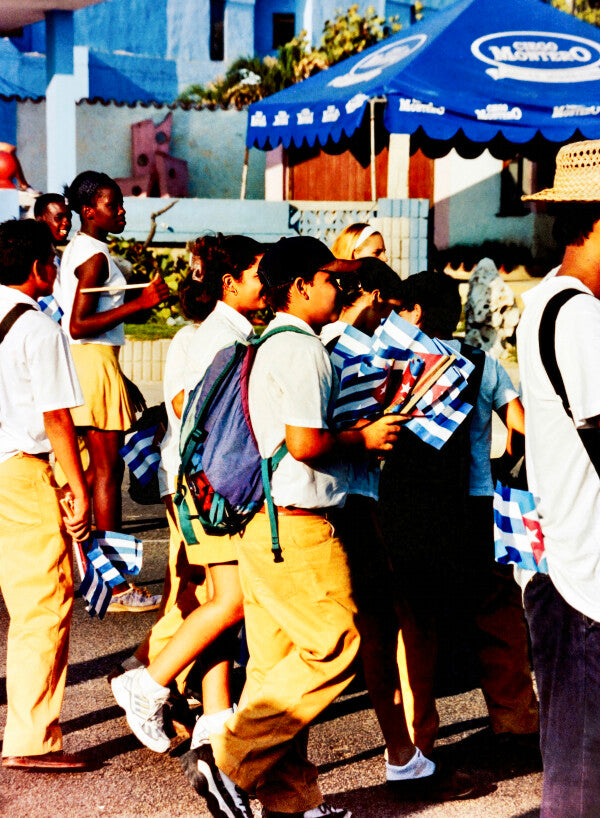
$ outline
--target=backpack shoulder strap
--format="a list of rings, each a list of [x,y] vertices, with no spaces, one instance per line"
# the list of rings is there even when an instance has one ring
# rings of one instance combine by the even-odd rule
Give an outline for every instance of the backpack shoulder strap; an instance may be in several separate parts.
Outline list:
[[[476,403],[480,391],[484,370],[486,358],[485,351],[461,341],[460,346],[461,352],[475,367],[468,380],[470,398]]]
[[[542,314],[538,334],[540,357],[542,363],[554,390],[561,400],[566,413],[572,420],[572,414],[562,375],[556,359],[555,336],[556,321],[561,308],[568,301],[576,295],[587,295],[582,290],[575,288],[566,288],[553,296],[546,305]],[[600,477],[600,429],[577,429],[578,434],[585,449],[592,465]]]
[[[556,321],[559,313],[564,304],[576,295],[586,294],[577,288],[566,288],[550,298],[543,311],[539,326],[538,337],[540,356],[542,363],[554,390],[560,398],[567,414],[572,417],[571,411],[566,392],[563,379],[556,359],[555,336]]]
[[[27,311],[36,309],[31,305],[23,302],[19,302],[10,309],[0,323],[0,343],[1,343],[18,318]]]
[[[292,332],[312,337],[318,337],[311,332],[310,332],[294,325],[283,325],[267,331],[265,332],[259,337],[251,341],[252,346],[258,347],[264,343],[265,341],[274,336],[284,332]]]
[[[277,511],[273,501],[271,489],[271,479],[274,472],[283,458],[288,452],[285,440],[272,456],[261,460],[261,472],[266,509],[269,516],[271,532],[271,546],[274,562],[283,562],[279,539]],[[267,332],[251,343],[255,349],[271,337],[284,332],[293,332],[311,337],[316,337],[311,333],[299,327],[292,325],[284,325]],[[248,360],[245,382],[247,387],[251,366],[254,359],[253,354]],[[247,418],[249,427],[253,432],[248,411]]]

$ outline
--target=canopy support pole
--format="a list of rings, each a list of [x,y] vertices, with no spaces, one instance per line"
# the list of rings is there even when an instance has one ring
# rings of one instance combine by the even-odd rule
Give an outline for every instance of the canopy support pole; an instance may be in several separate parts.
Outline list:
[[[370,113],[370,175],[371,201],[375,202],[377,197],[376,194],[376,179],[375,156],[375,104],[377,99],[372,97],[369,101]]]
[[[245,200],[246,196],[249,154],[249,149],[246,145],[245,149],[241,183],[240,199]]]

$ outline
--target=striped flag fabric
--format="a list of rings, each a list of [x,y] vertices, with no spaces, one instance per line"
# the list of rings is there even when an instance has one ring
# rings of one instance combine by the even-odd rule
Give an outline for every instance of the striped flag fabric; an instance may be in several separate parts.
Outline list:
[[[407,422],[407,427],[430,445],[440,449],[472,410],[471,405],[461,401],[460,394],[467,384],[467,379],[474,368],[473,364],[439,339],[432,339],[416,327],[392,312],[371,337],[359,332],[352,327],[346,328],[333,351],[332,359],[340,380],[340,390],[333,413],[333,420],[340,425],[350,425],[360,419],[378,414],[385,408],[386,390],[393,372],[398,373],[408,389],[416,371],[420,370],[417,378],[424,376],[444,356],[454,355],[456,359],[422,397],[411,412],[412,419]]]
[[[79,589],[87,604],[86,609],[91,616],[98,616],[99,620],[103,618],[112,598],[112,591],[115,586],[125,583],[124,573],[136,575],[141,570],[143,550],[142,542],[134,536],[112,531],[94,531],[87,543],[77,545],[76,550],[77,560],[80,572],[83,572],[82,560],[78,551],[79,547],[85,555],[86,567]]]
[[[344,366],[361,357],[370,354],[372,338],[349,324],[340,337],[330,356],[332,364],[339,376]]]
[[[153,442],[159,425],[155,425],[132,433],[126,437],[124,446],[120,450],[120,454],[127,466],[131,469],[142,486],[146,486],[158,471],[160,460],[160,447]]]
[[[64,314],[57,300],[52,294],[38,299],[38,304],[42,312],[46,314],[59,324]]]
[[[385,406],[385,398],[386,390],[392,370],[390,366],[384,367],[370,366],[363,356],[347,359],[340,378],[340,385],[333,413],[333,419],[336,424],[350,424],[361,418],[366,418],[382,412]]]
[[[542,531],[533,495],[528,491],[504,486],[498,481],[495,488],[493,504],[494,508],[495,561],[503,564],[512,563],[522,568],[548,574]]]

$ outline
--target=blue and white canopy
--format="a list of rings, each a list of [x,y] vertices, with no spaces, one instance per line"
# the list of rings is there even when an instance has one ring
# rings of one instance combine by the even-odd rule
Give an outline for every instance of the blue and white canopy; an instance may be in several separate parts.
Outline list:
[[[246,144],[264,149],[285,146],[339,141],[343,133],[349,137],[361,123],[369,98],[387,98],[384,123],[389,132],[411,134],[421,127],[431,139],[449,140],[461,130],[469,141],[486,142],[501,134],[512,143],[526,143],[539,133],[552,142],[566,142],[577,130],[586,138],[600,138],[600,30],[538,0],[460,0],[448,9],[302,82],[250,106]]]

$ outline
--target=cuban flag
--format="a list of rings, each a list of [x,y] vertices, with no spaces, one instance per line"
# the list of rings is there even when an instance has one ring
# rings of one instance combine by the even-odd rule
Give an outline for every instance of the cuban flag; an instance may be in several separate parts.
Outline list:
[[[382,413],[385,407],[385,397],[392,369],[389,365],[382,367],[370,365],[363,355],[356,358],[348,358],[342,370],[340,378],[340,385],[333,413],[333,419],[335,423],[340,425],[353,424],[356,420]]]
[[[333,366],[336,370],[339,378],[344,367],[362,356],[369,356],[371,353],[371,348],[372,338],[358,330],[349,324],[344,330],[332,352],[330,357]]]
[[[158,471],[160,460],[160,447],[153,442],[159,426],[155,425],[148,428],[129,434],[126,438],[125,443],[119,452],[126,464],[133,472],[142,486],[146,486]]]
[[[134,536],[116,532],[104,531],[94,531],[86,543],[76,545],[75,551],[79,569],[82,579],[79,590],[87,603],[86,609],[92,617],[97,615],[99,619],[103,618],[111,601],[113,588],[118,585],[125,583],[124,573],[136,575],[141,570],[143,549],[142,542]],[[85,554],[86,567],[84,572],[81,553]]]
[[[335,423],[350,425],[360,419],[378,414],[385,408],[385,395],[392,373],[400,374],[401,382],[400,389],[408,389],[426,375],[443,357],[453,355],[457,358],[422,397],[411,412],[407,427],[430,445],[440,449],[472,410],[472,406],[462,401],[459,395],[467,384],[467,379],[474,368],[473,364],[438,339],[433,339],[395,313],[391,314],[375,332],[372,338],[349,327],[344,331],[332,353],[332,360],[338,371],[341,388],[333,413]],[[395,393],[394,404],[398,405],[402,394]]]
[[[41,310],[59,324],[64,313],[55,297],[52,295],[51,295],[40,298],[37,302]]]
[[[542,530],[538,516],[533,495],[528,491],[506,487],[497,481],[494,496],[494,522],[495,556],[496,561],[503,564],[513,563],[522,568],[542,573],[548,573]]]

